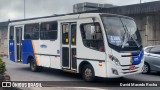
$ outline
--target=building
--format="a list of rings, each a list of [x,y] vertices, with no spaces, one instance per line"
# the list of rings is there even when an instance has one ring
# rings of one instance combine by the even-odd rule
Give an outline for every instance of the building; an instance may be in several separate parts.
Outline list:
[[[73,11],[74,13],[81,12],[89,11],[93,10],[97,10],[103,8],[107,8],[114,7],[114,5],[110,4],[100,4],[96,3],[84,2],[85,3],[80,3],[73,5]]]
[[[6,22],[0,22],[0,56],[8,55],[8,50],[7,52],[8,46],[7,38],[8,26],[9,22],[8,21]]]

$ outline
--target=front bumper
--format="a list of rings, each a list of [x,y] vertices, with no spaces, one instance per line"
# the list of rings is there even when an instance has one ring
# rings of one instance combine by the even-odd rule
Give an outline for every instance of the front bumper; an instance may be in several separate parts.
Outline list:
[[[135,67],[135,69],[134,70],[130,70],[129,67],[133,65],[127,65],[117,66],[114,64],[113,63],[107,64],[107,78],[111,78],[122,77],[128,75],[140,73],[142,72],[142,70],[144,62],[142,62],[138,65],[134,65]],[[113,73],[113,69],[115,71],[116,69],[118,74]]]

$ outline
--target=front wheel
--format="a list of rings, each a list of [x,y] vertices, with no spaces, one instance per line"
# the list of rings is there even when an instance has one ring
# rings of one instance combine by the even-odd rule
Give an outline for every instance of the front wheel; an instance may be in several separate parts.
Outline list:
[[[150,68],[148,64],[146,63],[145,62],[143,68],[142,72],[143,74],[147,74],[150,73]]]
[[[88,82],[93,81],[95,80],[95,75],[93,67],[90,65],[88,64],[84,66],[82,70],[82,76],[85,81],[90,81]]]

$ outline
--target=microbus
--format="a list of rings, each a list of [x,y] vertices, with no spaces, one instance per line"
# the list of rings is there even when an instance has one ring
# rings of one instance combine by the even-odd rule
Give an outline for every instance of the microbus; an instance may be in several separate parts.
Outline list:
[[[49,16],[10,21],[8,29],[8,49],[9,59],[14,62],[18,63],[29,64],[32,71],[38,71],[42,69],[42,67],[46,67],[51,68],[58,69],[69,72],[82,74],[83,79],[87,81],[91,81],[95,80],[95,77],[112,78],[123,77],[127,75],[141,73],[144,62],[143,57],[143,49],[141,37],[138,29],[135,22],[132,18],[126,16],[104,13],[78,13],[76,14],[68,14]]]

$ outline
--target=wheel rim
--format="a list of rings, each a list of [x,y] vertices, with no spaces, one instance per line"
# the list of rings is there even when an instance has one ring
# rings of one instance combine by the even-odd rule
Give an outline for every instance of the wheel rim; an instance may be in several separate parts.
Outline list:
[[[91,78],[92,74],[92,73],[91,69],[87,68],[84,73],[85,74],[85,78],[88,80]]]
[[[149,68],[148,69],[148,65],[144,64],[143,69],[143,73],[147,73]]]

